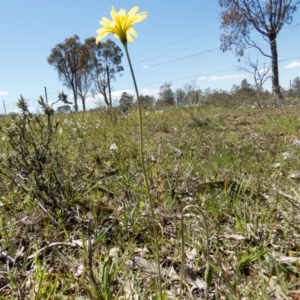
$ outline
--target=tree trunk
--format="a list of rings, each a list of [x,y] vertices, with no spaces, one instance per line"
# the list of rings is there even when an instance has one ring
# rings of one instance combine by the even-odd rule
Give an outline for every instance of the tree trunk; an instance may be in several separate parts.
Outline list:
[[[104,100],[108,108],[111,107],[110,102],[109,101],[105,90],[104,89],[102,94],[104,98]]]
[[[110,108],[111,106],[112,108],[112,102],[111,93],[110,82],[110,78],[109,69],[107,65],[106,67],[107,77],[108,83],[109,97]]]
[[[277,43],[276,40],[276,34],[271,34],[269,37],[271,52],[272,60],[271,58],[272,76],[272,88],[273,94],[275,97],[276,98],[283,99],[283,97],[280,90],[279,80],[278,61]]]
[[[77,95],[77,92],[73,91],[74,103],[75,108],[75,112],[78,112]]]
[[[83,111],[86,111],[86,106],[85,103],[86,105],[85,100],[85,96],[81,96],[82,103],[83,107]]]

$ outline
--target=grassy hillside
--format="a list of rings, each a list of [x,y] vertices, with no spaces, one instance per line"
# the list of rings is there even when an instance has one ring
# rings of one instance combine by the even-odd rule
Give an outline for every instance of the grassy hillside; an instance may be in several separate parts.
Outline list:
[[[184,299],[299,299],[300,280],[300,198],[299,191],[300,169],[300,114],[299,107],[258,109],[242,109],[191,107],[144,111],[145,159],[158,222],[152,223],[139,156],[139,133],[137,113],[134,109],[124,116],[114,111],[100,111],[67,115],[31,116],[23,106],[23,115],[1,118],[0,171],[0,299],[156,299],[157,291],[153,233],[155,225],[158,230],[161,269],[165,299],[179,299],[181,282]],[[211,281],[204,275],[208,263],[211,267],[212,275]]]

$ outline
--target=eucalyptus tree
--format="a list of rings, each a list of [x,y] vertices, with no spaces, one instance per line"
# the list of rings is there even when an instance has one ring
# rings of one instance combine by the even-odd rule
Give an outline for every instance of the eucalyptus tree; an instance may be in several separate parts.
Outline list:
[[[237,56],[243,56],[244,50],[248,47],[252,47],[258,49],[261,54],[271,59],[272,81],[272,85],[273,95],[278,98],[282,98],[279,81],[278,59],[277,42],[277,37],[282,28],[286,24],[291,24],[296,8],[300,1],[290,0],[219,0],[219,4],[222,9],[221,16],[221,28],[225,29],[221,37],[221,47],[222,51],[233,50],[234,47]],[[266,52],[264,49],[251,34],[252,30],[258,33],[269,45],[270,52]]]
[[[293,93],[294,91],[295,96],[299,97],[300,95],[300,79],[298,75],[296,78],[294,78],[292,85]]]
[[[156,98],[152,95],[140,95],[140,99],[141,105],[144,109],[150,109],[154,107],[156,103]]]
[[[177,88],[174,94],[176,104],[179,106],[186,104],[185,101],[186,94],[185,91],[181,88]]]
[[[134,99],[134,96],[130,94],[126,93],[128,92],[123,92],[119,100],[119,104],[120,108],[121,111],[125,112],[131,107],[132,107]]]
[[[81,46],[80,59],[81,67],[78,73],[77,84],[77,93],[78,95],[81,99],[83,110],[86,111],[86,99],[91,93],[93,85],[93,77],[91,71],[93,68],[93,52],[92,54],[88,46],[89,45],[84,44]]]
[[[78,111],[78,105],[77,100],[79,79],[83,69],[86,62],[82,58],[82,45],[77,34],[72,37],[68,38],[62,43],[57,44],[51,51],[51,53],[48,59],[48,63],[52,66],[57,70],[59,78],[67,88],[71,89],[73,93],[75,111]]]
[[[200,99],[200,96],[202,92],[197,86],[196,80],[192,80],[190,83],[186,83],[184,86],[185,96],[185,104],[198,104]]]
[[[245,71],[251,74],[252,74],[254,80],[257,93],[257,96],[260,96],[263,90],[263,85],[268,79],[273,77],[270,74],[270,72],[271,66],[264,63],[260,66],[258,58],[257,56],[255,60],[249,56],[245,60],[244,62],[245,66],[243,67],[239,67],[238,70],[243,71]]]
[[[125,69],[121,65],[123,53],[120,47],[117,46],[113,41],[109,39],[105,42],[95,44],[95,39],[96,38],[92,37],[85,40],[85,45],[89,50],[90,55],[89,70],[89,75],[91,76],[93,84],[93,94],[99,93],[103,96],[105,104],[109,107],[113,106],[112,105],[111,94],[111,81],[116,80],[116,75]]]
[[[170,83],[165,82],[161,87],[160,85],[158,96],[159,94],[159,100],[158,98],[157,105],[160,106],[168,106],[175,105],[175,96],[173,91],[171,87],[173,85]]]

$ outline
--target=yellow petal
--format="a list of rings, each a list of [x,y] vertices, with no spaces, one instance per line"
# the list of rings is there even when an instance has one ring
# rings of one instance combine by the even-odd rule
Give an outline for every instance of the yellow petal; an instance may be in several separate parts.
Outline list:
[[[100,29],[98,31],[97,29],[98,37],[97,35],[96,40],[95,42],[97,43],[102,40],[105,36],[109,34],[111,32],[104,31]]]
[[[112,19],[114,19],[117,14],[116,10],[115,10],[114,6],[112,6],[111,15]]]
[[[110,20],[104,17],[103,17],[101,21],[100,22],[101,25],[106,26],[112,23]]]
[[[120,9],[119,13],[117,14],[120,16],[125,16],[126,14],[126,13],[125,9]]]
[[[144,12],[142,13],[141,13],[137,15],[136,16],[135,22],[134,23],[140,22],[145,19],[147,18],[147,14],[148,13]]]
[[[127,31],[127,32],[136,37],[137,37],[137,34],[134,28],[130,27]]]
[[[97,38],[97,42],[110,33],[114,34],[115,37],[120,38],[123,44],[128,41],[133,43],[133,36],[136,37],[137,35],[136,31],[131,27],[136,23],[140,22],[148,17],[146,12],[139,13],[137,14],[139,7],[134,5],[126,15],[126,9],[120,9],[118,13],[112,5],[111,14],[112,20],[106,19],[108,18],[103,17],[100,23],[103,27],[97,31],[98,35]]]
[[[130,34],[128,33],[130,32],[127,32],[126,37],[127,41],[131,42],[132,44],[134,41]]]
[[[135,15],[139,8],[138,6],[134,6],[128,13],[128,17],[129,15],[131,17]]]

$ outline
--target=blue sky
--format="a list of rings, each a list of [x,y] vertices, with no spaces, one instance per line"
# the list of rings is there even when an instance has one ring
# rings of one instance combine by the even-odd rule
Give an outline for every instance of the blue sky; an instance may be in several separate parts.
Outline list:
[[[47,87],[48,97],[49,102],[55,101],[59,92],[63,90],[72,102],[71,93],[59,80],[56,72],[47,62],[47,58],[55,45],[76,34],[80,37],[82,43],[87,37],[96,36],[96,31],[100,26],[99,21],[104,16],[109,18],[112,4],[118,10],[123,7],[127,11],[135,5],[139,5],[140,11],[148,12],[148,18],[142,22],[135,25],[138,36],[133,44],[128,45],[141,94],[148,94],[156,96],[160,86],[167,82],[172,82],[172,89],[183,87],[185,83],[194,83],[203,90],[207,88],[230,90],[233,84],[240,84],[244,78],[253,83],[252,75],[237,70],[237,66],[243,66],[232,52],[221,53],[219,37],[221,33],[218,1],[200,0],[173,1],[169,0],[160,1],[156,0],[146,1],[116,0],[112,1],[94,0],[0,0],[1,7],[0,30],[1,42],[0,57],[0,113],[4,113],[3,102],[4,100],[7,112],[16,109],[15,105],[21,93],[28,100],[31,108],[36,109],[39,96],[44,96],[44,87]],[[289,88],[289,81],[300,75],[300,55],[299,51],[300,29],[300,7],[295,14],[293,23],[282,30],[278,38],[279,63],[281,86]],[[113,84],[113,98],[117,100],[124,90],[134,95],[132,81],[127,62],[124,56],[123,65],[125,69],[122,77],[118,77]],[[260,55],[257,51],[250,50],[246,53],[253,57],[258,55],[259,61],[269,63],[268,59]],[[94,98],[88,98],[87,108],[96,107]],[[112,39],[121,47],[121,42],[111,35],[107,37]],[[264,87],[270,88],[270,80]],[[257,40],[261,40],[258,35]]]

